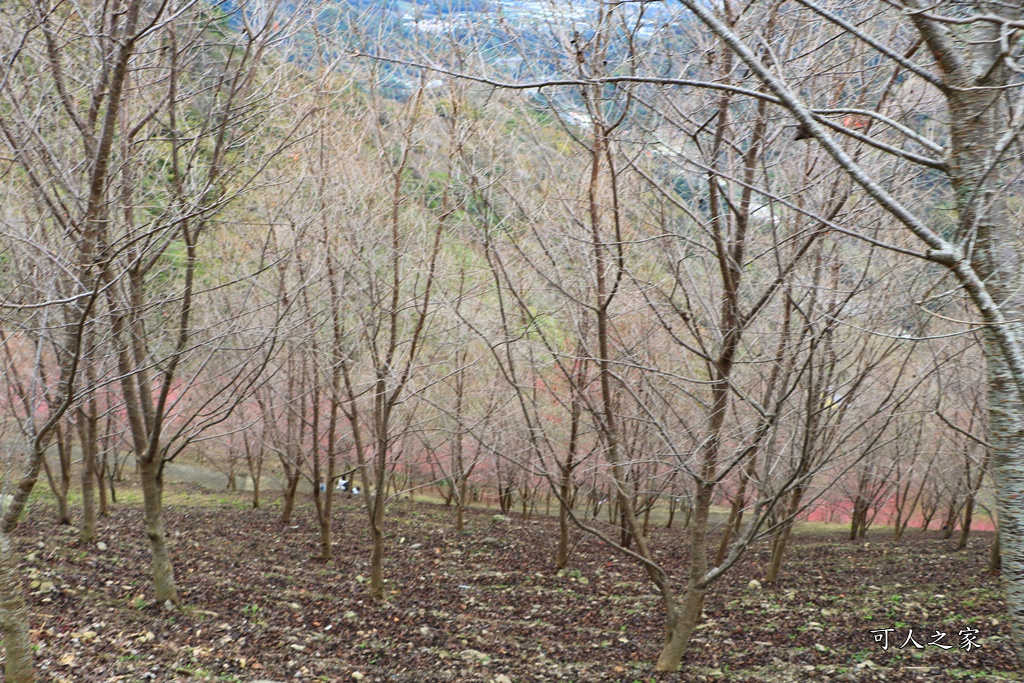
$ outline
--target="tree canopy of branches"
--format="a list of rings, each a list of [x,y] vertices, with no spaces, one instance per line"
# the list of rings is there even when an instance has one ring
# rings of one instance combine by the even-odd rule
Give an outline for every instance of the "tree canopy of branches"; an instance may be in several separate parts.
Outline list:
[[[298,495],[312,493],[321,561],[332,560],[335,485],[360,481],[370,540],[370,596],[384,598],[385,509],[399,494],[436,490],[454,509],[459,532],[469,503],[488,487],[506,515],[516,495],[528,516],[545,486],[560,513],[554,567],[572,564],[572,533],[591,533],[642,567],[661,597],[666,635],[657,670],[679,668],[713,586],[759,541],[772,543],[765,581],[780,582],[793,523],[821,504],[847,509],[853,539],[891,508],[896,540],[916,515],[961,528],[961,548],[992,476],[1014,646],[1024,662],[1024,348],[1019,194],[1024,120],[1024,15],[1013,3],[813,0],[553,3],[542,21],[473,21],[473,11],[440,12],[427,24],[383,6],[184,2],[18,2],[0,5],[0,241],[1,439],[18,445],[0,541],[0,623],[7,647],[6,681],[31,681],[31,645],[8,540],[42,471],[57,495],[62,522],[71,523],[72,453],[81,453],[82,542],[94,540],[103,453],[130,452],[139,473],[155,600],[173,610],[181,602],[163,520],[164,467],[202,451],[232,475],[243,451],[257,492],[263,467],[282,477],[282,521],[290,524]],[[662,561],[648,534],[651,510],[665,505],[687,519],[685,572]]]

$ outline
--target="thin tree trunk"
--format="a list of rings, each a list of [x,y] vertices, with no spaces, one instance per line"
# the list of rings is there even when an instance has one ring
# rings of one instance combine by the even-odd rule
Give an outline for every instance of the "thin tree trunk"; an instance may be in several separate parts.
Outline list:
[[[740,480],[737,492],[733,499],[727,524],[717,551],[714,565],[719,566],[724,560],[727,554],[729,544],[734,536],[738,534],[742,522],[743,512],[745,505],[746,490],[749,478],[753,475],[756,469],[757,458],[750,458],[746,466],[741,471]]]
[[[849,538],[852,541],[863,535],[862,527],[863,521],[866,516],[866,504],[863,500],[862,495],[858,492],[854,502],[854,508],[851,517],[851,522]]]
[[[57,438],[59,457],[62,465],[61,480],[56,479],[52,471],[48,459],[44,456],[42,466],[52,493],[57,501],[58,509],[58,522],[63,525],[70,525],[72,522],[68,499],[70,477],[66,475],[67,471],[63,464],[65,447],[62,442],[62,436],[58,431]]]
[[[107,473],[107,465],[106,452],[99,460],[95,469],[96,481],[97,490],[99,494],[99,513],[100,517],[109,517],[109,505],[106,481]]]
[[[103,436],[99,443],[99,451],[96,470],[97,486],[100,502],[99,515],[104,518],[109,516],[111,500],[114,496],[112,471],[109,462],[109,457],[112,450],[111,446],[113,422],[113,412],[108,409],[106,417]],[[116,467],[117,455],[115,451],[114,456],[114,466]]]
[[[95,465],[96,457],[95,440],[90,443],[87,440],[90,434],[96,432],[87,424],[83,424],[82,429],[82,460],[81,483],[83,514],[82,524],[80,529],[79,540],[83,543],[91,543],[95,538],[97,522],[97,515],[95,485]],[[85,418],[84,423],[91,422]]]
[[[468,351],[468,347],[463,347],[456,355],[455,361],[460,369],[456,374],[454,379],[455,399],[454,413],[455,427],[455,432],[452,437],[452,443],[451,490],[455,497],[456,509],[456,531],[462,533],[465,529],[465,513],[468,475],[464,459],[465,454],[464,447],[463,420],[465,393],[465,368]],[[458,301],[462,301],[462,283],[461,280]]]
[[[383,490],[379,493],[373,492],[376,497],[371,514],[371,523],[370,527],[371,535],[370,579],[369,592],[371,598],[379,600],[384,597],[383,559],[384,555],[384,501]]]
[[[992,544],[990,549],[989,568],[994,572],[1000,572],[1002,563],[1001,560],[1001,547],[999,526],[997,524]]]
[[[569,533],[570,523],[570,510],[566,500],[566,493],[567,487],[565,483],[565,475],[563,472],[563,480],[560,486],[560,490],[561,498],[559,502],[559,536],[558,547],[556,557],[556,569],[564,569],[568,564],[570,541]]]
[[[115,479],[117,479],[116,472],[116,467],[109,471],[107,477],[110,495],[111,503],[112,505],[117,503],[115,483]]]
[[[969,492],[964,509],[961,527],[961,532],[958,539],[956,549],[960,550],[966,547],[970,531],[972,520],[975,501],[974,492]]]
[[[338,375],[336,370],[333,378],[326,450],[327,467],[326,484],[322,502],[322,509],[318,506],[321,515],[320,524],[320,532],[321,559],[325,561],[330,560],[333,555],[333,532],[332,523],[334,490],[334,482],[337,468],[336,435],[339,408]]]
[[[79,536],[80,543],[90,543],[94,541],[96,532],[97,518],[95,487],[95,476],[99,433],[98,428],[99,416],[95,395],[91,395],[79,413],[78,427],[80,444],[82,455],[81,488],[82,492],[83,518]],[[91,386],[95,386],[95,371],[93,365],[86,365],[86,380]]]
[[[629,549],[633,539],[633,536],[627,523],[625,505],[619,507],[618,525],[620,532],[620,539],[619,544],[624,548]]]
[[[927,482],[927,477],[931,467],[931,463],[926,470],[921,482],[913,499],[905,513],[902,520],[895,530],[893,540],[897,542],[901,540],[904,533],[909,524],[910,519],[918,505]]]
[[[284,525],[290,525],[299,481],[299,475],[297,471],[287,473],[284,490],[282,491],[283,499],[281,522]]]
[[[243,434],[243,442],[247,467],[249,472],[252,483],[252,508],[257,510],[260,506],[260,487],[264,452],[262,446],[258,457],[254,454],[252,444],[250,443],[247,435]]]
[[[912,482],[907,482],[905,486],[899,483],[899,473],[897,473],[897,484],[895,488],[895,496],[894,501],[895,513],[895,517],[893,526],[894,530],[893,540],[898,541],[905,523],[905,519],[906,507]]]
[[[951,539],[953,534],[960,511],[960,507],[953,498],[949,505],[943,528],[943,540],[947,540]]]
[[[930,524],[934,517],[937,511],[937,507],[929,507],[926,509],[922,505],[922,521],[920,531],[924,532],[928,531]]]
[[[386,379],[379,375],[377,380],[374,412],[376,420],[376,440],[374,456],[374,491],[366,490],[367,501],[371,503],[369,508],[371,540],[370,573],[369,596],[375,600],[381,600],[384,596],[383,562],[384,552],[384,513],[387,457],[390,445],[391,406],[387,404]]]
[[[324,482],[321,460],[320,410],[321,399],[319,384],[314,366],[312,373],[313,390],[311,403],[312,417],[310,428],[312,439],[312,451],[310,455],[313,467],[313,499],[319,532],[320,559],[325,562],[330,560],[332,555],[331,538],[331,526],[330,511],[326,504],[326,499],[333,491],[333,486],[330,486],[330,477]],[[311,351],[314,358],[319,356],[317,342],[313,338]],[[307,310],[311,310],[307,301]]]
[[[467,483],[465,477],[460,476],[459,491],[456,503],[457,507],[456,514],[456,529],[459,533],[465,530],[465,513],[467,489]]]
[[[331,525],[330,512],[326,503],[324,503],[325,510],[320,514],[319,534],[320,560],[327,562],[332,559],[332,530]],[[331,487],[327,487],[327,489],[324,493],[325,497],[330,496]]]
[[[765,578],[765,583],[775,583],[778,579],[781,569],[785,551],[791,534],[795,515],[800,508],[804,489],[798,486],[792,491],[786,519],[783,520],[781,529],[777,533],[773,541],[771,556]]]
[[[986,447],[985,451],[985,455],[978,473],[977,482],[972,481],[969,463],[969,459],[966,460],[967,463],[966,472],[968,487],[967,498],[963,515],[963,521],[961,529],[961,533],[957,545],[957,551],[966,547],[972,521],[974,508],[977,495],[981,488],[984,478],[989,467],[991,450]]]
[[[565,463],[560,466],[559,497],[559,538],[556,559],[556,569],[564,569],[568,564],[570,549],[570,518],[574,495],[573,486],[573,472],[576,465],[576,460],[579,438],[579,429],[582,412],[582,407],[578,396],[574,391],[570,409],[570,433]],[[575,370],[577,386],[580,386],[585,378],[586,365],[582,360],[577,360]]]

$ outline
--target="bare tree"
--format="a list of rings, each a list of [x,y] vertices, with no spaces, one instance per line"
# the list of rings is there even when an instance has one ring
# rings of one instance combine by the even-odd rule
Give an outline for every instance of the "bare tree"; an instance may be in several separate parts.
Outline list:
[[[371,538],[369,593],[374,598],[383,598],[384,520],[388,486],[402,424],[408,425],[410,416],[402,417],[412,380],[420,371],[418,364],[436,305],[434,300],[446,223],[453,210],[445,193],[424,183],[417,202],[410,197],[410,176],[429,177],[430,171],[421,152],[426,123],[426,95],[422,85],[406,104],[386,103],[374,93],[363,113],[367,142],[386,152],[372,162],[353,166],[333,176],[329,207],[342,229],[335,231],[329,250],[338,282],[344,282],[348,305],[343,319],[338,313],[332,350],[341,379],[341,409],[348,424],[360,475],[367,488],[364,498]],[[357,206],[366,207],[361,213],[351,210]]]
[[[735,31],[782,37],[800,31],[785,59],[802,64],[822,57],[796,51],[808,37],[809,23],[796,28],[778,4],[722,8],[724,20],[706,5],[684,1],[692,28],[694,14],[712,28],[711,33],[665,36],[666,49],[642,54],[638,46],[645,8],[600,7],[589,32],[568,31],[555,35],[565,53],[565,76],[511,84],[485,75],[459,74],[492,86],[522,89],[562,86],[573,94],[547,96],[589,164],[585,209],[566,215],[579,232],[558,241],[535,229],[538,246],[529,252],[516,240],[517,257],[561,298],[594,322],[584,354],[593,361],[599,392],[578,391],[598,427],[624,525],[640,540],[624,443],[624,425],[616,393],[637,396],[637,383],[626,378],[625,367],[651,367],[640,375],[667,409],[647,416],[660,430],[670,461],[691,476],[695,490],[690,570],[685,597],[677,600],[669,578],[642,543],[630,554],[641,562],[664,596],[669,636],[657,668],[676,669],[699,617],[704,595],[754,540],[767,519],[783,520],[777,557],[781,559],[786,526],[800,510],[812,476],[824,467],[813,454],[826,454],[829,429],[814,422],[844,409],[826,365],[800,350],[804,341],[780,342],[778,359],[760,376],[747,340],[757,334],[764,348],[765,319],[788,303],[811,324],[821,323],[799,308],[796,276],[815,243],[828,235],[844,258],[850,254],[844,224],[863,226],[852,234],[869,244],[856,255],[870,264],[872,246],[919,254],[884,231],[881,217],[895,205],[879,206],[880,196],[895,197],[855,173],[838,173],[811,147],[794,146],[790,139],[832,139],[820,120],[845,137],[829,149],[845,170],[883,158],[887,170],[916,163],[932,172],[940,167],[930,155],[937,147],[924,135],[888,116],[864,114],[872,97],[885,104],[895,100],[896,76],[846,97],[843,75],[806,68],[806,87],[837,96],[801,110],[774,70],[785,61],[766,44],[741,51]],[[656,315],[663,339],[677,346],[680,361],[646,366],[617,330],[616,319],[630,309],[624,283],[633,283]],[[816,417],[804,425],[806,454],[787,475],[769,482],[753,460],[783,429],[780,424],[798,387],[804,388],[806,414]],[[712,567],[707,562],[709,511],[717,490],[732,472],[757,479],[755,500],[739,494],[729,534],[735,540]],[[643,256],[629,257],[633,235],[622,226],[635,223],[639,202],[626,204],[628,175],[657,194],[646,239],[665,248],[666,259],[654,269]],[[885,446],[892,413],[911,389],[903,385],[882,402],[882,414],[862,416],[867,429],[851,441],[870,454]],[[516,316],[534,320],[537,296],[518,283],[520,273],[502,256],[498,286],[512,293]],[[513,190],[516,222],[531,218],[532,203]],[[574,257],[590,279],[586,289],[565,274]],[[790,108],[801,127],[778,125],[774,106]],[[698,399],[684,410],[669,397],[681,387]],[[677,57],[694,78],[662,76]],[[900,150],[898,136],[906,136],[929,150],[922,153]],[[563,259],[562,244],[575,242],[590,248]],[[752,513],[740,534],[737,523],[744,506]],[[848,288],[846,272],[828,284]],[[643,115],[630,114],[634,102],[643,102]],[[707,181],[696,185],[686,177],[696,172]],[[889,127],[872,137],[876,120]],[[848,42],[828,48],[841,55]],[[547,353],[558,354],[557,344],[547,343]],[[893,192],[910,194],[904,184]]]
[[[76,245],[75,286],[66,305],[81,320],[80,351],[64,345],[87,362],[90,383],[98,380],[98,353],[112,353],[143,486],[147,535],[150,539],[157,598],[162,603],[179,601],[164,537],[161,502],[162,469],[189,441],[230,413],[258,369],[262,346],[243,345],[254,365],[243,362],[221,379],[220,389],[190,393],[218,346],[238,341],[236,321],[217,326],[194,308],[220,283],[198,271],[202,238],[213,230],[210,220],[247,189],[288,136],[254,156],[237,152],[270,116],[260,89],[273,69],[265,64],[266,48],[283,38],[271,14],[257,26],[239,9],[246,30],[228,35],[224,14],[204,12],[197,4],[153,5],[133,1],[96,11],[65,4],[33,3],[20,7],[25,31],[4,80],[5,113],[0,128],[25,175],[32,199],[49,226]],[[86,514],[82,538],[91,538],[95,523],[92,490],[100,414],[93,394],[77,413],[83,450]],[[90,290],[101,291],[105,310],[92,310],[96,297],[81,296]],[[37,96],[51,103],[41,117],[31,107]]]
[[[747,24],[726,5],[725,12],[693,0],[680,0],[733,53],[831,159],[835,165],[912,235],[917,244],[901,250],[945,268],[974,304],[983,326],[988,380],[993,473],[997,485],[1008,607],[1017,655],[1024,661],[1024,535],[1020,469],[1021,451],[1020,425],[1024,417],[1024,349],[1019,320],[1022,312],[1020,254],[1006,193],[1018,182],[1019,159],[1010,153],[1024,123],[1019,102],[1019,37],[1012,28],[1022,18],[1020,6],[991,2],[921,4],[914,0],[895,4],[889,12],[865,4],[852,7],[802,0],[795,15],[810,17],[823,28],[822,41],[839,37],[844,43],[868,46],[866,58],[882,60],[890,74],[903,73],[906,79],[899,87],[902,92],[929,90],[941,100],[946,123],[934,138],[907,114],[890,115],[895,107],[883,97],[861,115],[883,123],[899,137],[895,145],[885,143],[883,135],[863,137],[890,157],[903,156],[920,176],[937,172],[949,183],[942,193],[956,203],[955,230],[951,233],[930,216],[907,204],[880,179],[852,158],[824,113],[815,111],[817,103],[788,83],[785,75],[798,64],[774,60],[787,68],[778,71],[759,57]],[[905,26],[901,46],[875,27]],[[902,146],[904,140],[923,146],[925,154],[912,153]],[[911,47],[922,42],[928,50],[919,54]],[[867,24],[860,18],[872,14]]]

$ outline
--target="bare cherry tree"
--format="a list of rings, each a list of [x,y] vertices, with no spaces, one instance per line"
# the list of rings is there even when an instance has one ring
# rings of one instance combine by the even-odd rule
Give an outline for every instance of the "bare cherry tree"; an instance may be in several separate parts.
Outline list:
[[[814,23],[822,32],[810,42],[840,41],[866,74],[889,74],[863,87],[870,99],[859,109],[849,96],[838,102],[821,102],[824,93],[799,88],[799,80],[809,65],[795,54],[773,54],[766,60],[763,41],[753,37],[750,13],[729,3],[713,6],[693,0],[680,1],[747,68],[774,104],[787,112],[842,173],[906,230],[913,242],[894,237],[890,244],[907,254],[943,267],[974,304],[984,333],[993,474],[997,485],[1009,614],[1018,655],[1024,662],[1024,509],[1022,499],[1020,424],[1024,421],[1024,348],[1019,321],[1022,312],[1020,254],[1008,195],[1019,181],[1019,156],[1011,153],[1024,120],[1020,103],[1020,5],[992,2],[901,2],[882,8],[871,5],[800,0],[785,17],[786,21]],[[891,184],[849,153],[849,138],[871,146],[890,159],[903,159],[906,177],[942,179],[942,185],[931,182],[932,192],[957,206],[952,227],[905,200]],[[922,92],[938,102],[943,123],[919,118],[905,105]],[[866,132],[844,131],[835,118],[853,115],[878,124]]]
[[[357,125],[335,126],[331,144],[357,150],[367,145],[381,151],[376,159],[354,159],[342,168],[332,164],[323,196],[325,214],[322,224],[331,226],[323,244],[331,269],[328,279],[338,288],[331,292],[330,371],[340,373],[340,409],[347,424],[361,480],[371,539],[369,594],[375,598],[383,597],[384,525],[389,483],[401,441],[400,435],[411,422],[409,393],[416,385],[421,353],[430,330],[446,226],[454,208],[442,187],[424,181],[434,170],[431,155],[445,168],[446,151],[435,149],[426,154],[428,145],[433,145],[429,98],[422,83],[406,103],[383,100],[375,89],[356,105]]]
[[[203,238],[217,230],[214,218],[247,190],[288,137],[287,123],[278,140],[257,150],[244,145],[271,119],[265,98],[275,68],[266,61],[266,49],[284,36],[272,12],[255,25],[242,7],[237,11],[244,30],[227,31],[229,17],[192,3],[151,5],[129,2],[93,11],[79,5],[27,3],[17,25],[27,26],[4,80],[5,114],[1,125],[10,150],[15,150],[35,202],[51,227],[77,246],[77,287],[67,305],[73,312],[102,299],[103,309],[94,308],[80,337],[91,374],[97,371],[96,354],[109,353],[116,370],[144,492],[147,536],[150,540],[157,600],[174,604],[178,598],[164,536],[161,501],[162,469],[190,440],[230,412],[258,369],[262,346],[242,343],[254,365],[243,362],[215,380],[203,374],[210,357],[239,341],[237,320],[220,325],[195,307],[217,287],[227,285],[199,268]],[[87,538],[94,523],[89,483],[95,466],[98,408],[91,395],[77,414],[86,462]],[[41,117],[30,103],[40,97],[49,103]],[[101,297],[81,297],[83,287],[101,291]]]

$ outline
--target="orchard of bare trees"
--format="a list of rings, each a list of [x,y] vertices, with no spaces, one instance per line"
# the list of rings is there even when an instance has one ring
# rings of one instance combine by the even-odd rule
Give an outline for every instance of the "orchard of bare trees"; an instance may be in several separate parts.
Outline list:
[[[471,539],[473,510],[524,520],[551,518],[550,571],[572,571],[580,543],[596,543],[603,562],[634,566],[655,596],[659,631],[653,672],[685,670],[715,594],[737,572],[755,571],[757,588],[786,587],[795,544],[806,522],[844,525],[845,543],[883,536],[894,548],[929,531],[954,554],[984,529],[986,563],[1000,573],[1007,649],[1024,664],[1024,287],[1021,270],[1024,7],[1018,2],[781,0],[504,2],[14,1],[0,5],[0,438],[3,478],[0,538],[0,616],[6,681],[50,680],[34,666],[40,616],[27,597],[18,526],[42,514],[73,528],[80,548],[104,542],[104,518],[123,505],[142,510],[134,528],[118,529],[148,548],[146,598],[156,619],[204,607],[186,598],[164,502],[174,468],[186,464],[219,474],[256,511],[271,504],[284,530],[303,522],[329,576],[342,546],[367,562],[355,602],[386,610],[391,557],[408,551],[391,511],[418,501],[450,509],[447,531]],[[358,544],[338,531],[344,508],[365,533]]]

